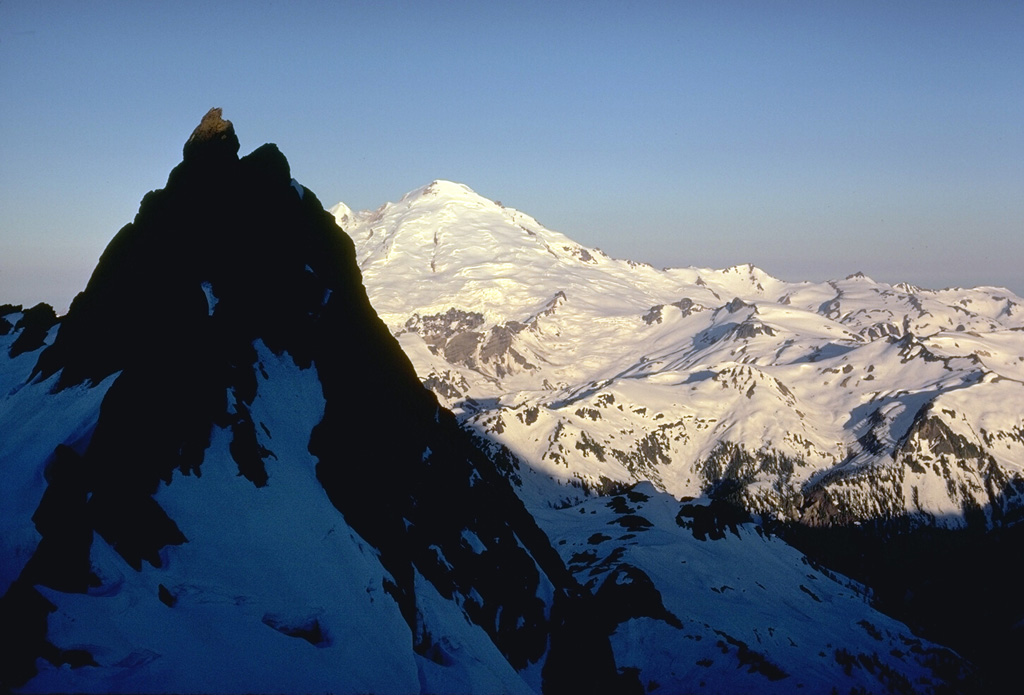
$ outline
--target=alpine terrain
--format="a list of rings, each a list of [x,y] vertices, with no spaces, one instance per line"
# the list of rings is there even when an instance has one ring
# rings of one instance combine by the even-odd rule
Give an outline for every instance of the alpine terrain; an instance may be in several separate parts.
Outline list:
[[[644,480],[677,497],[721,492],[753,512],[815,525],[907,516],[941,526],[988,525],[1020,518],[1024,501],[1024,300],[1003,288],[933,290],[877,283],[861,274],[826,283],[785,283],[748,264],[725,269],[663,269],[614,259],[547,229],[529,216],[483,198],[464,185],[438,180],[372,212],[354,213],[341,203],[331,210],[354,241],[371,302],[411,358],[425,384],[488,442],[564,485],[552,504],[581,499],[581,493]],[[524,495],[536,502],[534,486],[523,481]]]
[[[785,283],[754,267],[662,269],[609,257],[546,228],[530,216],[479,196],[464,185],[438,180],[374,211],[355,212],[340,203],[331,212],[352,238],[371,302],[412,360],[421,379],[490,452],[542,523],[549,512],[643,480],[680,500],[703,496],[745,511],[819,560],[870,584],[877,604],[934,638],[955,645],[984,666],[990,685],[1010,676],[1015,653],[1024,645],[1024,602],[1016,588],[1017,562],[1024,548],[1024,391],[1024,300],[1003,288],[929,290],[904,284],[880,284],[859,273],[825,283]]]
[[[48,307],[0,306],[0,677],[0,688],[16,692],[607,693],[931,693],[964,691],[972,683],[973,665],[873,607],[871,589],[808,558],[749,513],[776,510],[779,518],[866,518],[872,509],[915,509],[937,520],[964,509],[994,524],[1014,515],[1021,440],[1008,405],[1019,397],[1012,358],[1019,299],[993,290],[942,294],[883,288],[861,277],[826,286],[785,285],[749,267],[727,271],[664,271],[610,260],[454,184],[438,182],[372,214],[325,210],[271,143],[241,157],[233,125],[213,108],[194,131],[164,188],[146,194],[134,220],[113,236],[87,286],[61,318]],[[997,394],[1005,407],[976,410],[985,392]],[[901,312],[919,303],[909,324]]]

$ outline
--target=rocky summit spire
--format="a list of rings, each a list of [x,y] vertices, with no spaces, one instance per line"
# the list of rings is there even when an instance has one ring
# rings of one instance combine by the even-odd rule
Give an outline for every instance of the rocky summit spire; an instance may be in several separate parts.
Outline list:
[[[216,107],[210,109],[204,116],[183,147],[183,155],[185,160],[206,154],[221,153],[236,157],[239,150],[239,142],[235,134],[232,122],[222,118],[222,108]]]

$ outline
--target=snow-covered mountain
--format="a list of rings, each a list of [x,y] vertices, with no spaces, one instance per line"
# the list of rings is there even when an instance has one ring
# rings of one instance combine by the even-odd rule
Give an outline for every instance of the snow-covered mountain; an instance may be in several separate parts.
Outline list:
[[[0,306],[0,631],[0,688],[17,692],[331,692],[335,693],[660,692],[957,692],[970,674],[966,662],[871,608],[868,589],[815,565],[723,500],[678,500],[646,483],[577,506],[528,510],[507,480],[519,475],[508,457],[484,455],[450,412],[439,406],[368,302],[352,245],[310,191],[292,179],[287,161],[272,144],[239,159],[234,128],[213,109],[194,132],[165,187],[146,196],[134,221],[114,236],[84,292],[60,319],[47,307]],[[493,385],[530,371],[510,356],[504,375],[478,378]],[[561,299],[538,306],[537,317],[557,317]]]
[[[789,283],[754,267],[658,269],[645,264],[613,259],[546,228],[528,215],[485,199],[459,183],[436,181],[374,211],[355,213],[341,203],[331,211],[352,238],[372,305],[400,341],[424,383],[498,454],[518,463],[521,493],[532,506],[579,501],[582,490],[601,490],[645,480],[677,497],[711,494],[729,498],[760,514],[824,525],[909,515],[922,523],[959,526],[972,518],[989,526],[1020,517],[1024,496],[1024,300],[1002,288],[927,290],[903,284],[880,284],[859,273],[828,283]],[[552,493],[547,476],[564,484]]]
[[[311,192],[291,180],[288,163],[273,144],[240,158],[233,128],[215,110],[197,128],[164,189],[147,194],[135,219],[112,239],[88,285],[54,331],[43,310],[5,311],[0,457],[4,479],[0,503],[0,624],[5,635],[0,672],[3,687],[35,692],[562,692],[570,681],[587,689],[618,682],[607,636],[590,628],[590,595],[581,589],[508,484],[429,393],[367,302],[350,243]],[[581,675],[571,666],[581,650],[592,656],[592,667]]]

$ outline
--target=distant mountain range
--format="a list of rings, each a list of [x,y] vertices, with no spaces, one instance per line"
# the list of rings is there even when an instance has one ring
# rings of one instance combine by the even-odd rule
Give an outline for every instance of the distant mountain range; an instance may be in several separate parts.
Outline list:
[[[986,683],[968,660],[876,609],[882,596],[789,545],[786,521],[814,531],[904,511],[926,526],[1013,529],[1021,439],[1013,438],[1020,299],[996,290],[930,293],[853,278],[830,285],[786,285],[753,268],[666,271],[606,258],[456,184],[436,182],[375,213],[326,212],[273,144],[241,157],[233,125],[214,108],[194,131],[164,188],[146,195],[134,220],[114,235],[86,288],[61,318],[48,307],[0,307],[0,689],[16,692],[420,693],[957,693]],[[892,495],[910,488],[917,484],[917,507]]]
[[[409,355],[422,381],[488,444],[520,463],[521,493],[533,505],[578,502],[581,494],[645,480],[676,497],[708,495],[733,501],[754,513],[816,526],[908,517],[919,524],[958,527],[971,523],[989,527],[1020,518],[1024,501],[1024,300],[1003,288],[933,290],[875,282],[859,273],[828,283],[785,283],[754,267],[661,269],[613,258],[548,229],[528,215],[483,198],[462,184],[438,180],[372,212],[355,213],[340,203],[331,212],[355,242],[357,258],[373,306]],[[559,488],[534,483],[534,470],[563,484]]]

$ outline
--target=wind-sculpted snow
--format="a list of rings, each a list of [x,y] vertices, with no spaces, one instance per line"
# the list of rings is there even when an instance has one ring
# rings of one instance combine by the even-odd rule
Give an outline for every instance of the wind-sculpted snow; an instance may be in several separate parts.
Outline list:
[[[719,270],[697,268],[663,269],[611,258],[548,229],[529,216],[480,197],[461,184],[437,181],[375,211],[355,213],[341,204],[334,214],[353,239],[371,301],[410,356],[422,380],[496,451],[522,462],[523,496],[539,504],[561,504],[595,490],[646,479],[677,497],[712,493],[726,495],[754,511],[817,525],[910,514],[926,523],[962,525],[967,517],[989,525],[1020,512],[1024,491],[1024,300],[1001,288],[927,290],[903,284],[880,284],[859,273],[828,283],[789,283],[748,264]],[[529,481],[537,471],[563,485],[552,493]],[[944,446],[945,429],[957,434],[957,446]],[[946,428],[919,426],[929,418]]]

